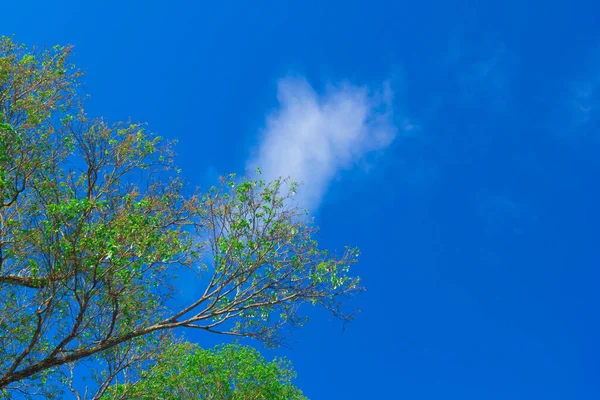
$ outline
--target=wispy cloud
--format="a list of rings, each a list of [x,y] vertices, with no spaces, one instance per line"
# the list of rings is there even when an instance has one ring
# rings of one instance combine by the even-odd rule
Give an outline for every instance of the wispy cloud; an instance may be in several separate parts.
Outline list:
[[[571,99],[572,103],[571,104],[573,115],[575,125],[579,126],[588,124],[600,115],[600,76],[594,76],[586,80],[572,83],[571,86]]]
[[[477,214],[483,222],[482,233],[494,237],[500,236],[505,237],[521,236],[525,235],[537,219],[535,208],[531,206],[511,192],[504,191],[502,192],[484,192],[476,198],[478,206]]]
[[[511,54],[502,47],[497,47],[491,54],[467,66],[459,73],[458,78],[461,91],[460,95],[462,100],[466,103],[473,104],[480,103],[495,111],[503,111],[509,102],[508,100],[510,76],[513,62]]]
[[[407,123],[401,127],[396,126],[393,108],[393,94],[388,83],[376,89],[345,83],[329,86],[320,94],[304,78],[283,78],[278,83],[278,107],[267,117],[260,143],[255,154],[248,163],[249,170],[260,165],[264,178],[289,177],[303,185],[297,199],[300,205],[313,210],[318,208],[329,185],[339,171],[351,167],[368,153],[383,149],[390,145],[398,134],[399,129],[410,130],[415,128]]]
[[[569,82],[564,94],[560,97],[566,112],[565,114],[561,113],[562,118],[566,117],[566,123],[558,124],[560,128],[556,134],[568,143],[577,146],[586,146],[592,144],[597,144],[599,139],[598,130],[600,127],[600,74],[599,70],[600,64],[600,48],[589,52],[592,56],[585,60],[576,78]]]
[[[510,103],[511,83],[517,60],[512,52],[502,44],[488,37],[473,37],[457,32],[449,37],[447,50],[440,59],[443,66],[443,78],[454,82],[456,85],[454,93],[447,93],[442,100],[447,103],[471,107],[475,106],[492,113],[504,112],[506,108]]]

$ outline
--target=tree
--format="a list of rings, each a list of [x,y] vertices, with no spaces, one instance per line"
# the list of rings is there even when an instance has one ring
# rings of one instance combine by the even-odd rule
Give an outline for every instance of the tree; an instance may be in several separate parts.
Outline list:
[[[233,345],[223,345],[211,350],[203,350],[199,346],[188,343],[181,343],[170,347],[158,358],[156,363],[135,383],[127,384],[117,384],[110,388],[102,398],[106,400],[121,399],[168,399],[257,400],[301,400],[306,399],[298,388],[292,385],[291,380],[296,376],[287,360],[281,359],[268,362],[255,350],[247,346]]]
[[[192,189],[182,178],[173,161],[172,144],[148,132],[142,124],[110,123],[85,115],[79,95],[80,72],[68,62],[70,47],[30,51],[5,37],[0,40],[0,393],[7,396],[12,392],[30,393],[33,389],[48,388],[74,370],[80,362],[89,361],[105,369],[99,375],[104,386],[132,362],[150,358],[163,334],[172,328],[184,327],[234,336],[252,337],[274,347],[286,338],[282,328],[300,326],[305,320],[300,308],[304,304],[320,305],[344,320],[353,317],[342,310],[340,299],[360,291],[359,280],[348,275],[348,267],[355,262],[359,252],[349,247],[340,257],[321,249],[315,240],[316,228],[293,203],[293,196],[298,186],[282,178],[269,182],[229,176],[205,193]],[[182,306],[171,282],[184,271],[193,272],[195,288],[203,288],[196,299]]]

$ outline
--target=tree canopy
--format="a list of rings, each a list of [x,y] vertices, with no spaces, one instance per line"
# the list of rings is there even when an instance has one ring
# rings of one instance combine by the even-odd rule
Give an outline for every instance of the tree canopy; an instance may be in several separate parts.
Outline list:
[[[124,399],[152,400],[158,398],[167,400],[202,399],[225,400],[305,400],[303,393],[290,382],[296,376],[289,363],[283,359],[277,359],[268,363],[258,351],[247,346],[233,345],[223,345],[211,350],[203,350],[199,346],[188,343],[181,343],[169,347],[157,358],[156,363],[148,370],[142,373],[138,381],[128,384],[117,384],[110,388],[102,398],[103,400]]]
[[[132,363],[149,358],[168,331],[182,326],[207,332],[254,338],[273,347],[285,340],[285,328],[298,326],[305,322],[302,304],[320,305],[342,319],[350,319],[340,300],[360,290],[358,278],[349,275],[349,267],[356,262],[358,251],[349,247],[340,255],[321,249],[315,239],[317,229],[292,200],[298,186],[286,179],[265,180],[228,176],[203,193],[186,181],[174,163],[173,143],[153,134],[142,124],[126,122],[111,123],[86,115],[79,85],[81,73],[69,61],[70,48],[28,49],[3,36],[0,40],[0,394],[8,397],[12,393],[53,395],[53,385],[67,380],[83,361],[96,368],[100,388],[104,388]],[[182,273],[195,277],[190,284],[201,291],[195,299],[186,303],[172,283]]]

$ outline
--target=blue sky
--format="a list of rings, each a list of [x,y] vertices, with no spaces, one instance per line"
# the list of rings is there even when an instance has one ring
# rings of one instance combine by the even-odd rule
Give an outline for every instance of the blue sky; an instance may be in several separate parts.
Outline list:
[[[85,73],[89,112],[114,120],[148,121],[150,129],[166,137],[180,139],[178,162],[186,176],[203,187],[214,183],[219,174],[239,172],[259,163],[267,175],[288,174],[306,183],[301,200],[314,211],[324,246],[341,249],[346,244],[362,248],[358,270],[368,290],[352,303],[363,311],[346,330],[323,313],[315,313],[310,324],[295,334],[293,347],[264,354],[284,354],[292,360],[299,375],[296,383],[313,399],[600,399],[599,249],[600,97],[600,4],[591,0],[570,2],[370,1],[177,2],[135,1],[71,2],[10,2],[3,4],[0,34],[15,34],[18,41],[31,45],[74,44],[74,60]],[[192,336],[202,344],[216,341],[205,336]]]

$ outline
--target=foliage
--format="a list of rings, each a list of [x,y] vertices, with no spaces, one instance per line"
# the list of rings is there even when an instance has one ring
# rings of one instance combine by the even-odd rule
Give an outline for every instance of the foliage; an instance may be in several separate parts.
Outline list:
[[[94,373],[101,388],[134,362],[151,358],[163,332],[178,327],[196,328],[208,332],[255,338],[269,345],[278,345],[284,338],[282,328],[300,326],[305,320],[299,307],[303,304],[321,305],[343,319],[351,318],[342,311],[341,299],[360,290],[358,279],[347,275],[358,254],[354,248],[337,257],[319,248],[315,239],[316,229],[292,203],[296,186],[281,178],[271,182],[229,176],[204,194],[193,192],[173,163],[172,144],[148,132],[142,124],[110,123],[86,116],[77,95],[80,74],[68,61],[69,47],[29,51],[8,38],[0,39],[0,397],[16,393],[31,394],[44,387],[46,397],[56,394],[50,383],[67,379],[79,363],[85,361],[105,369]],[[201,289],[199,298],[174,309],[171,304],[183,304],[171,284],[184,268],[195,272],[193,286]]]
[[[138,381],[130,384],[116,385],[108,390],[102,399],[174,399],[253,400],[298,400],[305,399],[301,391],[290,383],[295,375],[289,363],[283,359],[276,359],[269,363],[255,350],[248,346],[232,345],[223,345],[211,350],[205,350],[189,343],[182,343],[168,347],[149,370],[143,373]]]

